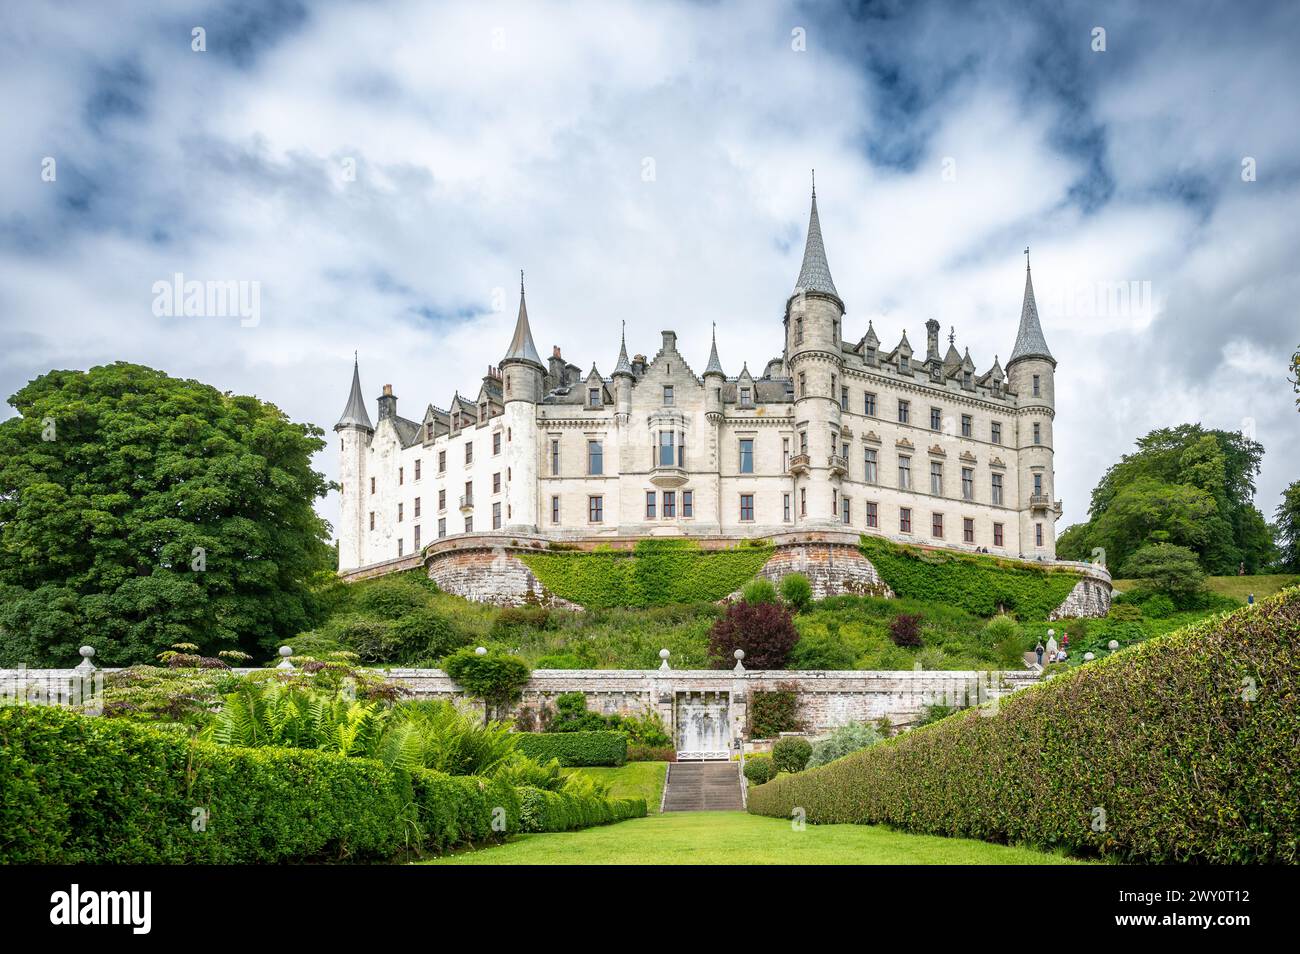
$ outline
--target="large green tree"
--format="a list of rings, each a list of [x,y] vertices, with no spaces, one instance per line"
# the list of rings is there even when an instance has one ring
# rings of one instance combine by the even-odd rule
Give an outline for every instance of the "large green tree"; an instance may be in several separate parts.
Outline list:
[[[1282,491],[1282,501],[1276,510],[1278,539],[1280,554],[1279,562],[1282,568],[1291,572],[1300,572],[1300,481],[1295,481]]]
[[[324,447],[323,432],[313,425],[293,423],[274,405],[122,361],[86,371],[53,371],[32,381],[8,401],[20,414],[0,423],[0,663],[42,666],[75,664],[79,644],[95,646],[98,661],[111,666],[153,660],[157,653],[178,641],[197,643],[208,655],[227,648],[260,653],[315,622],[314,602],[304,580],[328,560],[328,526],[315,512],[314,503],[330,486],[311,466],[311,455]]]
[[[1110,468],[1092,493],[1088,522],[1068,528],[1058,539],[1057,553],[1068,559],[1090,559],[1095,548],[1104,549],[1110,567],[1121,567],[1136,550],[1147,544],[1166,543],[1191,548],[1206,571],[1215,574],[1232,574],[1244,563],[1248,572],[1256,572],[1272,557],[1272,537],[1263,516],[1254,505],[1255,481],[1265,449],[1241,433],[1204,429],[1200,425],[1186,424],[1153,431],[1137,441],[1138,448]]]

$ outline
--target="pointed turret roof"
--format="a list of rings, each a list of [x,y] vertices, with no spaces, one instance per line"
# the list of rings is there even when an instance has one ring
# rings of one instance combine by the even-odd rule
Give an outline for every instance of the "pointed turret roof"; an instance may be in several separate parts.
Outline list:
[[[712,345],[707,365],[703,373],[706,376],[710,374],[716,374],[725,377],[725,373],[721,367],[716,344],[716,321],[713,326]]]
[[[347,426],[354,426],[373,431],[373,427],[366,409],[359,378],[359,363],[354,355],[354,372],[349,397],[341,418],[335,426],[336,431]]]
[[[1026,281],[1021,315],[1016,339],[1008,365],[1022,358],[1035,357],[1045,358],[1055,365],[1055,361],[1048,348],[1041,326],[1035,300],[1027,248],[1026,253]]]
[[[878,346],[879,342],[879,339],[874,329],[873,321],[869,320],[869,326],[863,341],[874,346]]]
[[[810,218],[801,270],[796,284],[795,293],[804,292],[820,292],[840,298],[834,285],[827,261],[820,225],[816,198],[814,177],[812,193]]]
[[[526,361],[541,367],[542,363],[534,344],[528,320],[524,290],[523,273],[521,269],[521,282],[520,303],[517,321],[513,336],[507,351],[501,362],[503,364],[508,361]]]
[[[612,373],[611,377],[615,377],[621,374],[631,377],[634,373],[628,357],[625,340],[625,323],[624,321],[619,355],[616,365]]]

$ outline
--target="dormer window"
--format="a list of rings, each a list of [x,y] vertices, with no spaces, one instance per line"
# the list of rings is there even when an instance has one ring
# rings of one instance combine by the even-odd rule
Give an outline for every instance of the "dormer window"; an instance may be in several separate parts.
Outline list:
[[[488,405],[484,403],[480,405],[479,412],[479,419],[480,423],[486,422],[488,418]]]
[[[899,360],[899,371],[906,373],[910,372],[910,360],[908,356],[904,355],[900,355]]]
[[[739,403],[741,408],[753,408],[752,390],[748,387],[741,387],[739,390]]]
[[[589,406],[593,407],[597,407],[601,405],[600,390],[599,388],[590,388],[588,402]]]
[[[969,390],[972,386],[972,374],[968,371],[963,371],[963,387]]]
[[[866,359],[868,363],[874,365],[877,359],[876,354],[876,349],[873,345],[866,348]]]

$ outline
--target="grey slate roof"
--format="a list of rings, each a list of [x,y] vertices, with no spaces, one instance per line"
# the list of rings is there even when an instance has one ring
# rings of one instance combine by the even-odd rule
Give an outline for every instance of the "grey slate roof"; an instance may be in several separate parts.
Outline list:
[[[521,291],[519,311],[516,325],[513,336],[502,363],[513,360],[527,361],[541,367],[542,363],[534,344],[529,325],[523,286],[521,274]]]
[[[1026,271],[1026,282],[1021,316],[1015,344],[1008,364],[1014,363],[1017,359],[1032,357],[1046,358],[1055,364],[1055,360],[1049,350],[1040,323],[1034,295],[1030,270],[1027,264]]]
[[[703,373],[704,375],[715,374],[721,375],[725,377],[725,373],[721,367],[716,344],[716,323],[714,328],[712,344],[708,363]]]
[[[354,373],[349,398],[339,422],[335,426],[335,430],[348,426],[355,426],[373,431],[373,426],[366,409],[359,379],[359,364],[354,360]]]
[[[624,330],[621,336],[621,342],[619,356],[615,367],[612,372],[611,377],[617,376],[621,374],[629,376],[635,376],[628,357],[625,340],[625,322],[624,324]]]
[[[834,285],[827,261],[820,226],[815,191],[815,187],[812,194],[811,211],[805,249],[801,270],[796,284],[795,293],[802,291],[827,293],[838,299],[839,295]]]

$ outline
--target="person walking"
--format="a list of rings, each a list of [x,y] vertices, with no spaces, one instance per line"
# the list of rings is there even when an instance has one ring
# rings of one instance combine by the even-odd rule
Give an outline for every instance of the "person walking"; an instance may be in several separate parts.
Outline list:
[[[1040,639],[1034,650],[1037,659],[1037,663],[1040,668],[1042,668],[1045,649]]]

